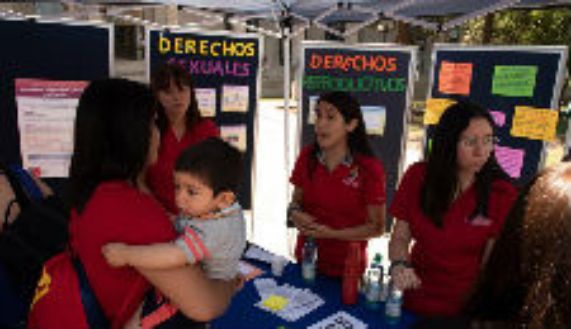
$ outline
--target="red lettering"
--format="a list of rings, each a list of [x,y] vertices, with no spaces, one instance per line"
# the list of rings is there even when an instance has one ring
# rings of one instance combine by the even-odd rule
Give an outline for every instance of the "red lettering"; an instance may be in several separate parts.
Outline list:
[[[317,54],[313,54],[311,55],[310,64],[310,68],[315,69],[317,69],[322,65],[323,61],[322,56],[321,56]]]

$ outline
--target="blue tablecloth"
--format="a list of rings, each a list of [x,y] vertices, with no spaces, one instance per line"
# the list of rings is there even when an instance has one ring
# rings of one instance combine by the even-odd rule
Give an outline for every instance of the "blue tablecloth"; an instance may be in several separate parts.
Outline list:
[[[266,272],[261,277],[270,277],[274,278],[279,285],[286,283],[301,288],[309,288],[325,300],[325,304],[295,322],[288,322],[277,316],[253,306],[261,300],[251,279],[234,298],[227,312],[221,317],[212,322],[212,329],[274,329],[278,328],[293,329],[305,328],[341,310],[345,311],[356,317],[367,324],[369,329],[378,329],[382,328],[401,329],[407,328],[414,323],[415,317],[409,313],[403,311],[403,316],[397,324],[388,324],[384,317],[384,304],[381,304],[378,310],[372,310],[367,307],[363,295],[360,295],[358,304],[350,307],[341,303],[341,280],[318,276],[315,283],[311,285],[306,285],[301,277],[299,265],[290,263],[285,269],[281,277],[272,277],[268,265],[248,261]]]

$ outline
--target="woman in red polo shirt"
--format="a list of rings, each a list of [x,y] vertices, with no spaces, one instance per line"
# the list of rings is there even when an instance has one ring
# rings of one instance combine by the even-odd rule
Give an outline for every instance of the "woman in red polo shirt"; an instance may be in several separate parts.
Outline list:
[[[359,103],[349,93],[339,92],[332,92],[320,96],[316,106],[315,143],[303,149],[298,158],[290,180],[295,187],[288,212],[289,216],[299,231],[296,252],[298,259],[306,236],[316,237],[318,249],[318,272],[332,276],[341,276],[350,241],[359,241],[364,256],[368,239],[379,235],[383,232],[385,213],[385,175],[381,162],[374,157],[368,139]],[[366,261],[364,257],[360,269],[364,270]]]
[[[498,165],[494,153],[494,124],[488,111],[474,104],[459,102],[447,109],[435,129],[431,149],[427,161],[414,164],[407,170],[401,181],[389,211],[395,218],[389,245],[389,257],[392,262],[391,272],[395,285],[405,291],[404,307],[416,314],[449,318],[459,314],[472,288],[479,271],[494,240],[502,228],[504,220],[517,195],[516,189],[510,184],[507,176]]]
[[[219,136],[219,130],[213,121],[201,117],[199,110],[194,87],[190,74],[181,66],[174,63],[167,63],[160,67],[153,76],[151,86],[158,101],[158,117],[157,122],[161,135],[161,140],[158,158],[157,162],[149,168],[147,178],[149,186],[160,203],[172,214],[178,213],[174,200],[173,166],[176,159],[184,149],[207,138]]]
[[[83,264],[88,281],[99,304],[112,329],[123,328],[142,303],[144,295],[153,285],[186,315],[198,321],[208,321],[222,313],[228,304],[235,288],[235,283],[208,279],[200,266],[188,266],[166,270],[152,270],[126,267],[113,269],[105,260],[101,251],[102,246],[110,242],[121,242],[133,244],[149,244],[172,240],[176,233],[164,210],[145,187],[145,177],[148,164],[156,160],[159,141],[158,131],[154,123],[154,98],[152,93],[145,85],[122,79],[107,79],[92,82],[81,96],[78,107],[75,126],[74,147],[70,170],[70,204],[73,210],[69,227],[71,251]],[[68,310],[74,295],[62,288],[50,290],[52,283],[55,288],[62,286],[61,282],[52,282],[48,273],[41,281],[32,311],[29,328],[84,328],[79,313]],[[161,321],[172,321],[167,317],[173,314],[167,312],[166,316],[143,318],[148,328]],[[185,328],[205,328],[203,323],[186,323]]]

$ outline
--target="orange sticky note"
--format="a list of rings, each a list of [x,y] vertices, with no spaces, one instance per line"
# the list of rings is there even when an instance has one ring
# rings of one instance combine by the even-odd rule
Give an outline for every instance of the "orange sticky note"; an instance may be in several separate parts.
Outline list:
[[[510,132],[512,136],[538,140],[550,141],[555,139],[556,130],[558,118],[558,111],[550,109],[543,109],[526,106],[516,106],[511,128]]]
[[[439,85],[438,89],[440,93],[450,94],[469,95],[470,91],[470,86],[472,78],[473,63],[457,63],[445,61],[442,61],[439,74]]]
[[[439,121],[441,116],[449,106],[456,103],[453,99],[440,98],[431,98],[427,100],[426,105],[426,109],[424,115],[424,119],[423,121],[425,125],[436,125]]]

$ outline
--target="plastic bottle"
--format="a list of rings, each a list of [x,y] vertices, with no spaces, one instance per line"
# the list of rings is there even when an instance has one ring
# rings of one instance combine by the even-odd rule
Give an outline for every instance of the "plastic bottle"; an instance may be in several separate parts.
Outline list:
[[[345,262],[342,283],[342,302],[345,304],[356,304],[358,299],[358,293],[360,277],[360,270],[362,255],[360,244],[357,242],[350,242],[347,256]]]
[[[380,303],[383,290],[383,278],[384,272],[382,264],[382,257],[380,253],[376,253],[374,258],[366,274],[366,284],[365,295],[367,303],[367,307],[374,310],[378,309],[380,307]]]
[[[315,281],[316,271],[317,251],[317,247],[315,241],[313,237],[305,237],[305,241],[302,250],[302,277],[306,283],[312,283]]]
[[[368,268],[366,275],[366,286],[365,290],[366,306],[370,309],[374,310],[379,309],[381,292],[381,288],[379,274],[378,269],[372,268]]]
[[[389,290],[387,300],[385,306],[385,318],[387,323],[391,324],[395,324],[399,322],[401,317],[402,310],[402,306],[403,292],[395,287],[391,281],[389,284]]]

